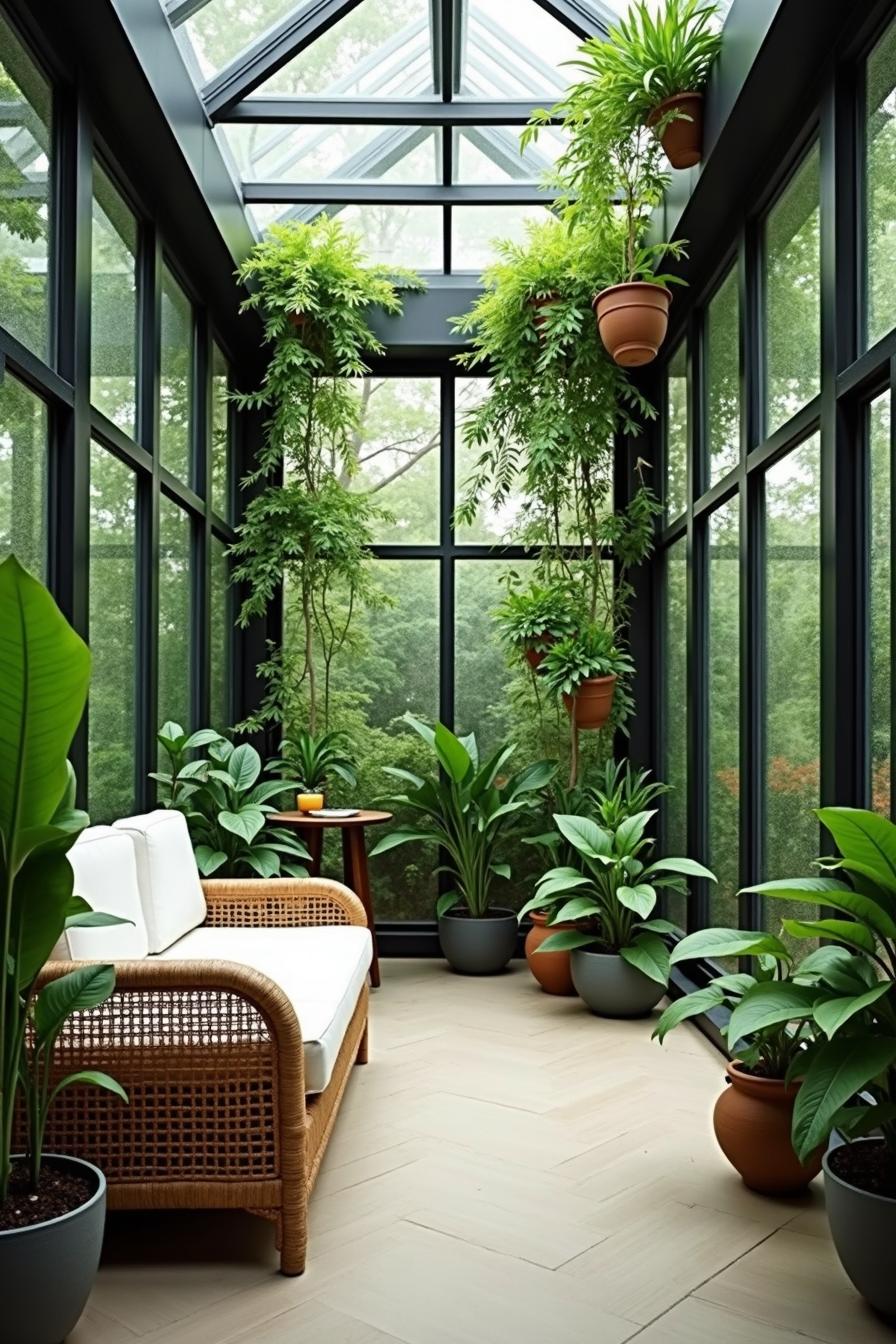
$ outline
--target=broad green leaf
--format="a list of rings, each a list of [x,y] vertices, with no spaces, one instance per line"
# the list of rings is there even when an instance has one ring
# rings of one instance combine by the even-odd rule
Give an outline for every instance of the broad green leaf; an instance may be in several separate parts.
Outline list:
[[[423,778],[407,770],[397,767],[382,767],[383,773],[412,784],[416,788],[422,788],[425,783]]]
[[[265,815],[259,807],[247,806],[236,813],[225,809],[219,813],[217,819],[219,825],[225,830],[238,836],[250,844],[264,827],[265,821]]]
[[[611,851],[611,841],[609,835],[588,818],[571,815],[554,814],[554,821],[564,838],[568,840],[578,852],[592,858],[609,855]]]
[[[885,1123],[890,1124],[896,1119],[896,1104],[883,1102],[873,1105],[861,1105],[841,1108],[837,1113],[834,1123],[836,1129],[846,1137],[852,1139],[866,1137],[874,1133]]]
[[[866,923],[884,937],[896,937],[896,924],[879,904],[835,879],[816,877],[812,878],[768,882],[747,890],[772,898],[818,906],[830,906],[850,914]]]
[[[459,892],[455,890],[451,890],[439,896],[436,903],[436,916],[440,918],[450,910],[463,903]]]
[[[585,918],[592,918],[600,915],[600,908],[590,896],[577,896],[560,906],[553,917],[550,923],[558,923],[570,922]]]
[[[451,779],[460,785],[472,769],[472,760],[469,753],[456,736],[442,724],[438,723],[435,728],[434,743],[436,753],[442,766]]]
[[[259,754],[251,744],[245,743],[234,749],[227,763],[227,770],[236,788],[243,792],[253,787],[260,776],[262,764]]]
[[[433,728],[417,719],[407,711],[403,717],[403,721],[409,725],[429,746],[433,747],[435,740],[435,732]]]
[[[671,858],[663,858],[654,862],[644,870],[644,877],[657,873],[670,873],[705,879],[714,883],[718,880],[708,868],[696,861],[688,858],[678,857]]]
[[[867,871],[880,874],[881,881],[886,884],[896,880],[896,825],[887,818],[868,810],[839,807],[817,808],[816,815],[833,837],[843,857],[865,865]]]
[[[104,1072],[95,1070],[83,1070],[64,1077],[53,1089],[49,1098],[50,1105],[59,1093],[64,1089],[73,1085],[92,1085],[107,1091],[117,1096],[126,1104],[130,1101],[127,1093],[120,1083]]]
[[[818,996],[816,987],[797,985],[788,981],[760,982],[747,991],[733,1010],[727,1029],[727,1040],[732,1047],[739,1039],[748,1040],[768,1028],[782,1025],[788,1022],[804,1020],[812,1016],[813,1006]]]
[[[622,905],[638,914],[642,918],[647,918],[653,910],[656,903],[656,893],[653,887],[647,884],[642,883],[634,886],[619,886],[616,891],[616,897]]]
[[[896,1059],[896,1040],[883,1037],[847,1037],[825,1043],[812,1053],[811,1060],[795,1102],[792,1133],[795,1149],[801,1161],[805,1161],[813,1151],[829,1137],[837,1112],[874,1079],[892,1067]]]
[[[370,852],[370,857],[374,857],[406,843],[430,840],[434,838],[433,834],[425,831],[402,828],[397,828],[381,838]]]
[[[638,927],[644,931],[658,933],[664,935],[672,935],[678,933],[678,926],[671,921],[660,918],[641,921]]]
[[[577,873],[573,876],[557,876],[541,882],[537,889],[537,897],[545,902],[552,896],[584,886],[590,885],[590,878]]]
[[[794,973],[798,976],[820,977],[825,984],[846,994],[854,995],[874,985],[876,977],[873,967],[865,957],[857,955],[845,947],[826,944],[814,950],[801,960]]]
[[[642,933],[627,947],[620,948],[619,955],[628,963],[639,970],[649,978],[664,986],[668,984],[670,968],[670,958],[668,946],[659,935],[651,933]]]
[[[39,1040],[47,1041],[53,1038],[68,1017],[75,1011],[89,1009],[103,1003],[115,989],[115,975],[114,966],[90,963],[49,982],[40,992],[36,1000],[34,1010],[35,1026]]]
[[[195,731],[188,737],[184,744],[184,749],[188,750],[208,745],[221,740],[221,735],[215,730],[207,728]]]
[[[547,761],[540,761],[526,767],[508,781],[507,791],[510,798],[515,799],[522,795],[537,792],[546,787],[557,772],[557,766],[555,762]]]
[[[65,928],[95,928],[128,925],[133,925],[133,920],[104,912],[92,911],[78,912],[67,917],[65,921]]]
[[[227,856],[223,851],[215,849],[208,845],[197,845],[195,849],[195,855],[198,867],[202,875],[206,877],[210,876],[220,868],[227,860]]]
[[[793,938],[825,938],[835,940],[869,953],[874,952],[876,945],[875,937],[863,924],[853,921],[830,919],[822,919],[811,921],[784,919],[781,924],[784,929]]]
[[[550,935],[536,950],[536,956],[539,952],[556,951],[567,951],[595,944],[597,940],[595,935],[575,930],[564,930]]]
[[[516,750],[515,746],[507,744],[503,746],[489,759],[476,776],[471,787],[472,796],[477,797],[485,790],[491,788],[500,771]]]
[[[792,959],[783,943],[776,937],[763,931],[744,931],[720,927],[701,930],[685,937],[677,944],[672,953],[672,963],[676,964],[690,959],[741,956],[754,956],[764,953],[787,963]]]
[[[158,740],[163,744],[177,747],[181,747],[186,743],[187,735],[183,727],[179,724],[173,721],[166,721],[162,726],[157,735]]]
[[[662,1014],[652,1035],[662,1043],[666,1035],[683,1021],[699,1015],[719,1006],[725,1002],[725,994],[715,983],[678,999],[669,1004]]]
[[[243,856],[243,861],[261,878],[266,880],[274,877],[278,874],[280,867],[279,855],[275,851],[264,846],[257,846]]]
[[[628,853],[642,838],[649,822],[656,813],[655,809],[638,813],[624,818],[615,832],[614,840],[617,853]]]
[[[887,980],[882,982],[860,995],[841,997],[826,1000],[817,1004],[814,1013],[815,1020],[829,1039],[833,1039],[838,1030],[855,1015],[872,1006],[892,989],[892,982]]]
[[[509,864],[505,862],[497,862],[490,865],[491,870],[495,875],[504,879],[509,880],[511,876],[511,869]]]

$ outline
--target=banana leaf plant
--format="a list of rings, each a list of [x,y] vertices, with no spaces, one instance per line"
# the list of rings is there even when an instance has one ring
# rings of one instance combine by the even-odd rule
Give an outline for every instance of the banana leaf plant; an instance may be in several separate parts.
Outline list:
[[[828,806],[815,813],[831,835],[840,853],[818,859],[819,876],[770,881],[745,889],[769,899],[822,908],[819,918],[783,918],[783,930],[793,939],[826,940],[820,952],[830,963],[810,1009],[818,1031],[817,1040],[795,1058],[788,1076],[802,1079],[794,1110],[792,1138],[797,1155],[804,1160],[836,1130],[851,1139],[881,1130],[891,1163],[896,1159],[896,828],[889,819],[867,810]]]
[[[658,983],[667,985],[670,971],[670,952],[664,937],[676,931],[673,923],[653,915],[661,888],[687,893],[683,877],[717,880],[705,866],[687,858],[651,859],[654,842],[645,832],[656,811],[646,810],[624,818],[615,829],[604,828],[588,817],[558,814],[553,817],[557,829],[577,855],[572,865],[552,868],[539,879],[535,894],[520,912],[520,920],[531,910],[550,910],[548,924],[573,923],[578,927],[553,933],[541,945],[539,952],[586,948],[617,955]]]
[[[464,905],[473,919],[488,916],[494,879],[511,877],[510,865],[499,856],[499,842],[516,816],[537,806],[540,793],[552,779],[558,766],[549,760],[535,763],[506,778],[503,773],[517,746],[505,743],[482,763],[474,734],[460,739],[441,723],[432,728],[406,713],[404,720],[433,749],[437,770],[427,779],[397,767],[384,767],[384,772],[408,784],[407,791],[382,800],[413,815],[415,825],[400,825],[384,836],[371,852],[371,857],[407,843],[425,841],[437,842],[447,856],[447,862],[435,871],[447,871],[452,881],[451,889],[438,898],[437,913],[440,917],[459,905]]]
[[[106,1074],[88,1069],[52,1082],[53,1047],[69,1015],[102,1003],[115,989],[112,965],[81,966],[37,989],[39,977],[65,927],[122,923],[120,919],[94,911],[74,893],[74,876],[67,854],[90,819],[75,806],[75,781],[67,754],[85,707],[90,671],[90,652],[65,619],[46,589],[11,556],[0,565],[0,738],[0,1205],[9,1197],[16,1104],[21,1094],[27,1113],[27,1163],[33,1191],[40,1182],[44,1131],[49,1110],[60,1090],[76,1082],[98,1085],[128,1100],[121,1086]]]

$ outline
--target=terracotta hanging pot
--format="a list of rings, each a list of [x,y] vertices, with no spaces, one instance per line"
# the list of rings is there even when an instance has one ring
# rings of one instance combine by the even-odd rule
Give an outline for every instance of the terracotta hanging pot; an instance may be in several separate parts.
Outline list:
[[[599,331],[603,344],[615,362],[622,367],[638,367],[651,362],[656,356],[666,336],[672,293],[664,286],[643,281],[637,281],[612,286],[598,294],[593,301]]]
[[[583,681],[572,695],[564,693],[563,700],[567,711],[578,729],[599,729],[605,726],[612,711],[615,687],[617,679],[614,674],[606,677],[590,678]]]
[[[547,648],[541,650],[534,647],[527,647],[523,650],[525,659],[533,670],[537,671],[541,664],[547,652]],[[534,643],[550,646],[556,643],[556,638],[548,633],[544,632],[535,638]]]
[[[528,305],[533,312],[533,323],[538,334],[540,341],[544,339],[544,329],[550,309],[560,301],[560,296],[552,292],[544,295],[530,297],[527,301]]]
[[[573,984],[570,965],[570,952],[561,950],[544,952],[537,951],[547,938],[557,932],[572,930],[575,926],[567,922],[547,927],[547,915],[539,911],[531,911],[529,917],[533,923],[525,941],[525,954],[530,971],[543,990],[550,994],[562,996],[575,996],[577,992]]]
[[[308,314],[300,311],[296,311],[289,314],[289,319],[292,324],[298,331],[303,332],[308,326],[311,320]]]
[[[669,113],[673,111],[685,114],[673,118],[667,122],[659,137],[664,151],[673,168],[680,169],[692,167],[701,161],[703,142],[703,113],[704,99],[701,93],[685,92],[670,97],[659,103],[648,118],[647,124],[651,127],[655,126]]]
[[[800,1163],[792,1147],[791,1128],[794,1104],[801,1083],[787,1085],[783,1080],[760,1077],[749,1073],[739,1061],[732,1061],[725,1070],[729,1085],[719,1097],[714,1108],[713,1121],[716,1138],[724,1154],[748,1187],[761,1193],[779,1195],[795,1193],[805,1188],[821,1169],[822,1149],[805,1164]]]

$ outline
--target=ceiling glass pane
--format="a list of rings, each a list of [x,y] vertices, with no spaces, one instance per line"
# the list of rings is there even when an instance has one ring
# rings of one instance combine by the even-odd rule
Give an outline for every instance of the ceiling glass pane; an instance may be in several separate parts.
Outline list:
[[[221,127],[222,132],[244,181],[306,182],[373,180],[398,183],[436,183],[441,181],[441,136],[438,129],[388,126],[279,126],[240,123]]]
[[[443,270],[443,208],[439,206],[419,205],[399,206],[350,205],[341,208],[330,207],[346,227],[360,236],[362,247],[370,261],[399,265],[421,270],[438,271]],[[317,205],[298,207],[281,204],[259,204],[248,207],[250,217],[261,235],[270,224],[279,220],[300,219],[309,220],[329,207]]]
[[[574,33],[552,17],[533,0],[516,0],[512,7],[504,0],[470,0],[461,68],[460,94],[467,96],[493,98],[559,95],[572,80],[575,72],[564,64],[574,58],[581,41]]]
[[[400,97],[433,93],[433,82],[428,0],[393,0],[387,5],[377,0],[363,0],[356,8],[273,75],[255,91],[260,96],[285,95],[355,95]]]
[[[269,29],[277,25],[291,13],[305,8],[309,0],[212,0],[188,19],[183,26],[190,40],[202,77],[207,80],[233,61]]]
[[[501,205],[497,206],[452,206],[452,269],[456,271],[479,271],[495,259],[495,239],[523,242],[526,237],[526,221],[544,222],[549,213],[545,207],[537,205]]]
[[[567,139],[560,128],[549,128],[542,132],[537,142],[520,152],[520,126],[482,126],[454,130],[454,181],[458,183],[490,185],[510,181],[538,182],[551,171]]]

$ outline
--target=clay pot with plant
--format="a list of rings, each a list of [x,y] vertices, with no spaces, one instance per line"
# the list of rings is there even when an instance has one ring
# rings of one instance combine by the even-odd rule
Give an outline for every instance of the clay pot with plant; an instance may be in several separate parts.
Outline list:
[[[561,697],[569,716],[572,749],[571,782],[575,782],[578,770],[578,730],[601,730],[610,722],[616,696],[623,698],[622,710],[627,711],[629,702],[624,688],[620,690],[620,680],[630,677],[634,670],[634,665],[627,653],[617,646],[612,631],[596,624],[589,624],[575,634],[557,642],[546,653],[540,670],[546,687]]]
[[[508,575],[508,593],[494,614],[501,643],[517,656],[521,651],[532,670],[537,671],[549,649],[560,640],[572,635],[585,618],[581,601],[574,593],[570,584],[566,581],[544,584],[533,582],[526,590],[518,591],[511,586],[517,575]]]

